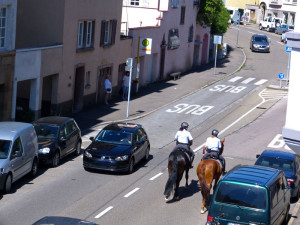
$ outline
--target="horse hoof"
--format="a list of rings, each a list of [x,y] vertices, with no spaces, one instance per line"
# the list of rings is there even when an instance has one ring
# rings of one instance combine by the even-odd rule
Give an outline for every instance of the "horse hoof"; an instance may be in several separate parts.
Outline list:
[[[165,201],[168,201],[169,197],[170,196],[165,196]]]
[[[177,197],[174,197],[174,198],[177,202],[179,199],[178,195]]]
[[[205,211],[202,209],[201,210],[201,214],[204,214]]]

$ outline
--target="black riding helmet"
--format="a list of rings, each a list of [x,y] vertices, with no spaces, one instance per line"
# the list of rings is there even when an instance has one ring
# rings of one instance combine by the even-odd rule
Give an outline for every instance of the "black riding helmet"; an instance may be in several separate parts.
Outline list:
[[[212,135],[216,137],[218,136],[219,132],[219,131],[215,129],[213,130],[212,131]]]
[[[186,122],[182,122],[181,125],[181,129],[185,129],[190,125]]]

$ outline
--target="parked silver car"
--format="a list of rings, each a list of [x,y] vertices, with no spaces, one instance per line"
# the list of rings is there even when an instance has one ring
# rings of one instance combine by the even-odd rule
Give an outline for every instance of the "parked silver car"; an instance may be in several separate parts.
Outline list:
[[[281,26],[276,28],[275,31],[276,34],[282,34],[286,32],[294,30],[294,26],[285,24],[281,24]]]
[[[28,123],[14,122],[0,122],[0,189],[7,193],[10,192],[12,184],[13,183],[30,172],[33,177],[36,176],[38,167],[38,147],[37,136],[35,131],[33,125]]]

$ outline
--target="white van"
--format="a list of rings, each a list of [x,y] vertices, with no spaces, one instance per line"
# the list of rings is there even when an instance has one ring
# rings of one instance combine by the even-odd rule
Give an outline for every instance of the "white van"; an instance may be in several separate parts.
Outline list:
[[[37,137],[36,133],[32,124],[19,122],[0,122],[0,189],[7,193],[10,192],[12,184],[13,183],[25,175],[29,173],[34,177],[37,173],[38,165],[38,144]]]

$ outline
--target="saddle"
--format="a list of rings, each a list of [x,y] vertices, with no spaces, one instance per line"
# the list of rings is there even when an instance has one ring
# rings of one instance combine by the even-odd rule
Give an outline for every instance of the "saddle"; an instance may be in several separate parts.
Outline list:
[[[223,170],[223,165],[221,160],[215,155],[213,154],[209,154],[207,157],[207,159],[212,159],[216,161],[220,164],[220,165]]]

